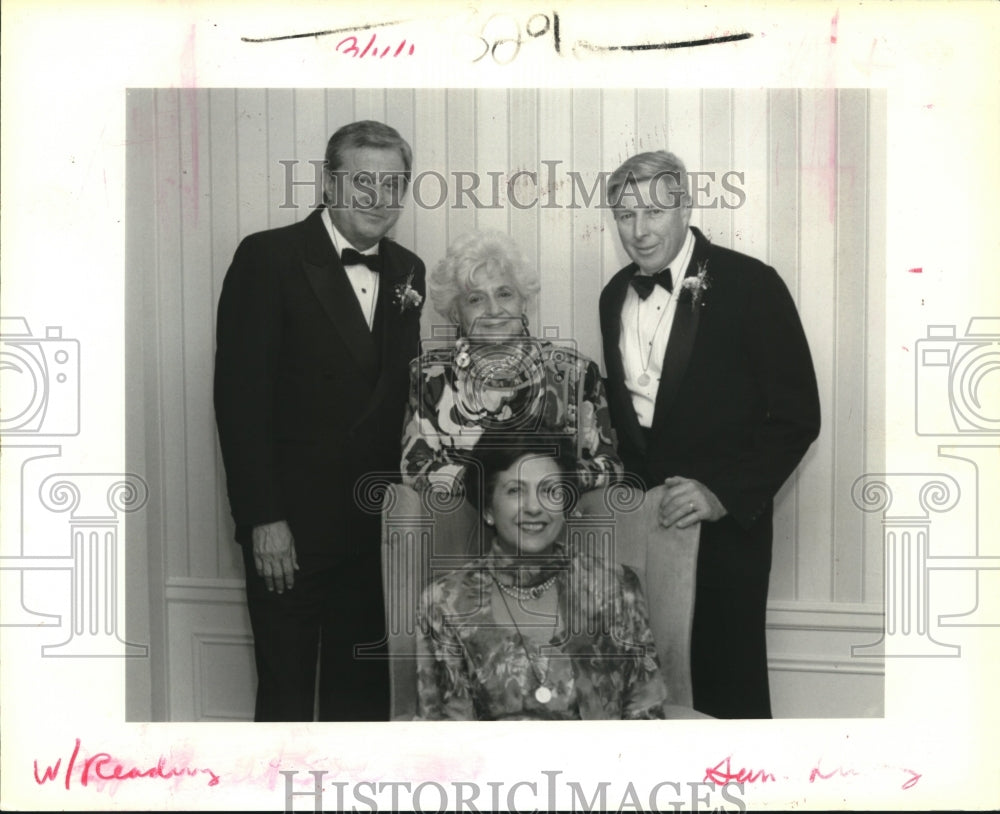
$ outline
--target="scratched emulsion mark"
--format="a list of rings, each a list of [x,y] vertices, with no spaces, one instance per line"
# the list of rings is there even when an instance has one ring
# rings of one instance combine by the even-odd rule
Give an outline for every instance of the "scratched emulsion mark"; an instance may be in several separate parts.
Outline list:
[[[174,788],[186,780],[204,780],[208,786],[218,786],[221,778],[212,768],[192,765],[190,750],[180,755],[161,755],[153,762],[140,759],[120,758],[104,751],[89,753],[82,749],[81,739],[77,737],[69,753],[56,757],[53,763],[51,756],[41,761],[37,758],[33,761],[33,777],[37,785],[60,784],[68,791],[75,786],[103,791],[107,789],[113,795],[121,782],[144,780],[171,781]]]

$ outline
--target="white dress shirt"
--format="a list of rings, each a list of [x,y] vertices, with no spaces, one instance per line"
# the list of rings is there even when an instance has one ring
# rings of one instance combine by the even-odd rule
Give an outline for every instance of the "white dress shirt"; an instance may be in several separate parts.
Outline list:
[[[380,276],[363,264],[344,265],[346,273],[351,284],[369,328],[373,326]],[[323,214],[323,220],[338,256],[342,253],[343,249],[348,247],[356,249],[339,231],[333,223],[329,208],[325,208]],[[363,252],[358,250],[361,254],[378,256],[378,243]]]
[[[675,313],[680,286],[692,256],[694,245],[694,235],[689,229],[677,256],[668,264],[671,274],[673,293],[657,285],[646,299],[642,300],[631,285],[628,286],[621,314],[619,348],[623,363],[625,380],[640,426],[647,428],[651,427],[664,358]]]

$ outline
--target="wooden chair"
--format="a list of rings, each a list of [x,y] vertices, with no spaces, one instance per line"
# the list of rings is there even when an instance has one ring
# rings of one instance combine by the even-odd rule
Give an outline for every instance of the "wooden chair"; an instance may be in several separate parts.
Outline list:
[[[569,538],[584,534],[587,543],[606,547],[617,561],[635,569],[644,589],[661,667],[673,703],[666,712],[669,718],[709,718],[693,709],[690,667],[690,648],[699,530],[697,525],[686,530],[664,529],[658,523],[657,508],[663,487],[658,487],[645,495],[626,486],[584,493],[573,516],[567,520]],[[431,492],[420,495],[408,486],[394,485],[387,490],[382,515],[383,578],[385,590],[392,701],[392,720],[411,720],[416,713],[416,604],[425,586],[435,574],[457,567],[483,552],[484,534],[476,512],[463,500]]]

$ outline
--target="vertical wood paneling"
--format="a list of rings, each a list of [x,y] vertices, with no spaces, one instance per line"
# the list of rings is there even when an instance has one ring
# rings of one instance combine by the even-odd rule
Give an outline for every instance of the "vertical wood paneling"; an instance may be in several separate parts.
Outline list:
[[[476,165],[477,141],[468,135],[474,132],[476,121],[476,104],[475,91],[469,89],[447,90],[447,128],[446,135],[448,170],[446,177],[450,193],[447,205],[448,219],[449,243],[461,235],[475,229],[476,221],[475,207],[466,196],[459,196],[456,172],[467,174],[473,171]]]
[[[180,128],[179,91],[163,90],[156,93],[156,215],[155,264],[157,315],[154,325],[158,328],[157,355],[163,362],[157,371],[162,402],[158,429],[162,438],[163,462],[164,526],[168,576],[188,575],[188,514],[185,451],[186,433],[183,394],[185,386],[182,349],[184,345],[182,254],[184,236],[181,201]]]
[[[728,169],[742,175],[742,181],[734,177],[729,179],[729,185],[739,187],[747,198],[741,206],[739,195],[726,191],[722,176],[718,180],[722,198],[726,205],[732,206],[732,248],[769,262],[768,234],[769,188],[768,111],[768,91],[756,89],[738,89],[733,92],[732,165]]]
[[[770,91],[768,106],[768,194],[767,227],[768,261],[782,277],[795,298],[798,293],[799,247],[799,189],[798,185],[799,139],[799,109],[797,92],[793,90]],[[773,560],[770,583],[770,594],[772,598],[795,599],[798,569],[797,558],[798,472],[795,472],[775,499]]]
[[[833,600],[858,603],[862,597],[862,547],[858,545],[863,529],[862,512],[849,512],[851,485],[864,470],[864,387],[847,385],[865,366],[865,313],[862,304],[865,298],[867,251],[865,236],[867,220],[866,192],[868,185],[866,156],[867,118],[866,91],[857,89],[837,91],[837,188],[836,307],[837,317],[834,379],[839,383],[833,408],[835,423],[832,427],[835,441],[834,498]]]
[[[732,92],[726,89],[708,89],[703,92],[703,114],[702,163],[690,169],[711,174],[697,176],[698,180],[692,184],[692,194],[695,206],[701,207],[701,221],[707,238],[723,246],[732,247],[732,223],[731,210],[722,208],[720,199],[722,175],[733,167]]]
[[[267,90],[267,153],[266,160],[268,191],[267,203],[269,228],[275,228],[295,223],[295,209],[281,207],[286,197],[284,167],[279,161],[296,159],[296,148],[294,128],[295,122],[295,107],[294,90],[281,88]],[[306,173],[304,177],[309,178],[310,173]]]
[[[864,433],[867,444],[863,472],[885,472],[885,353],[885,287],[886,273],[885,244],[887,208],[886,196],[887,138],[887,94],[885,90],[871,91],[867,91],[869,138],[867,144],[867,221],[866,297],[863,309],[866,315],[865,340],[867,380],[865,394]],[[864,513],[863,562],[863,602],[881,602],[883,590],[883,533],[879,515],[875,513]],[[837,507],[849,506],[846,497]]]
[[[354,113],[352,120],[358,121],[367,120],[386,121],[386,114],[385,91],[377,88],[356,88],[354,92]]]
[[[595,174],[603,172],[609,175],[631,155],[635,153],[635,145],[639,142],[636,133],[636,96],[633,90],[614,89],[601,91],[601,145],[600,161],[594,169]],[[602,275],[591,275],[599,280],[601,286],[624,265],[630,262],[620,243],[612,214],[609,209],[602,209],[601,254]],[[587,296],[590,302],[597,302],[601,287],[588,289]]]
[[[505,178],[495,182],[488,173],[500,171],[509,166],[510,144],[510,121],[506,115],[509,108],[508,90],[499,89],[476,90],[476,161],[473,169],[479,186],[474,192],[476,203],[475,216],[476,228],[508,232],[508,210],[503,194]],[[528,258],[533,264],[535,258]]]
[[[137,522],[127,525],[126,584],[126,640],[133,642],[162,642],[167,640],[165,609],[162,600],[167,551],[163,545],[166,499],[162,466],[163,440],[158,432],[161,398],[158,375],[160,360],[157,344],[156,259],[157,216],[156,147],[158,135],[154,89],[133,89],[126,92],[126,203],[127,209],[125,299],[125,367],[128,383],[126,390],[126,470],[144,475],[150,487],[149,498],[144,510],[146,525]],[[150,647],[149,659],[127,659],[126,720],[162,720],[165,716],[167,694],[167,667],[163,648]]]
[[[351,89],[335,88],[326,90],[326,102],[325,106],[326,120],[326,131],[329,136],[344,125],[356,120],[355,112],[355,94]]]
[[[800,252],[800,273],[808,275],[808,285],[800,285],[798,298],[800,311],[817,371],[820,400],[825,407],[825,423],[821,434],[809,452],[810,465],[799,470],[799,501],[797,598],[820,601],[832,600],[833,499],[836,456],[832,430],[838,422],[834,413],[837,395],[833,358],[836,345],[836,238],[836,147],[837,125],[835,92],[828,90],[800,91],[801,119],[800,233],[803,237]]]
[[[256,89],[239,89],[236,94],[236,116],[237,181],[239,212],[239,228],[241,237],[268,228],[269,214],[266,204],[269,198],[267,138],[267,91]]]
[[[214,331],[217,304],[225,275],[240,238],[237,208],[234,204],[234,191],[238,189],[236,130],[237,111],[235,90],[208,90],[209,107],[208,160],[209,160],[212,256],[211,274],[213,283],[212,304],[212,322]],[[234,528],[229,508],[224,469],[218,444],[216,439],[212,445],[215,451],[215,494],[217,499],[215,533],[217,557],[217,572],[222,577],[235,577],[242,574],[242,564],[237,567],[236,556],[238,549],[233,542]],[[211,358],[214,345],[214,336],[207,355]],[[200,386],[195,382],[190,382],[189,387]]]
[[[667,94],[667,106],[668,112],[666,149],[681,158],[689,170],[702,170],[702,90],[685,88],[683,89],[668,89]],[[701,210],[693,210],[690,224],[701,228],[702,224]]]
[[[539,242],[539,271],[544,300],[544,306],[540,327],[551,326],[557,328],[561,338],[574,338],[581,332],[576,325],[573,303],[574,299],[575,279],[571,265],[573,253],[572,211],[568,209],[570,198],[569,162],[572,151],[573,137],[571,96],[563,91],[541,90],[539,102],[540,161],[561,161],[554,171],[542,166],[539,183],[543,200],[539,215],[540,232],[543,237]],[[555,177],[554,195],[550,199],[548,187],[550,171]],[[580,319],[586,324],[588,315],[582,314]]]
[[[314,186],[294,186],[292,196],[295,206],[292,212],[295,221],[302,220],[311,213],[315,204],[322,201],[322,175],[317,179],[316,169],[310,161],[322,160],[325,155],[326,144],[332,132],[327,132],[325,91],[318,89],[298,89],[293,92],[293,125],[294,141],[293,154],[283,158],[299,162],[294,167],[294,180],[303,182],[311,181]],[[271,170],[284,179],[284,167],[276,167]]]
[[[574,333],[573,338],[581,352],[596,360],[601,359],[600,341],[589,331],[584,331],[584,323],[593,325],[590,320],[597,301],[594,291],[594,280],[600,287],[613,271],[601,263],[604,228],[614,228],[606,209],[599,207],[602,201],[594,200],[590,206],[572,210],[572,254]],[[572,123],[572,149],[569,168],[577,170],[586,189],[590,190],[598,173],[603,169],[600,137],[602,112],[600,91],[585,89],[571,91]],[[582,194],[577,199],[582,206]]]
[[[510,148],[509,152],[511,173],[522,170],[535,174],[535,181],[524,175],[510,189],[523,206],[537,200],[539,192],[537,175],[539,168],[538,140],[537,91],[533,89],[512,89],[509,94],[509,128]],[[538,220],[538,207],[536,202],[526,208],[509,208],[509,230],[530,264],[537,266],[539,253]],[[539,323],[539,311],[546,299],[546,292],[542,291],[534,305],[529,305],[527,313],[532,329],[537,332]]]
[[[180,330],[183,338],[182,369],[179,373],[184,388],[176,396],[183,404],[186,435],[184,441],[188,514],[187,537],[189,572],[213,578],[217,574],[216,484],[211,480],[215,472],[215,431],[211,389],[212,355],[205,350],[213,347],[214,302],[213,295],[210,190],[209,152],[201,147],[209,135],[208,95],[190,90],[180,90],[179,102],[182,231],[181,252],[181,288],[183,307]]]
[[[636,152],[641,152],[667,149],[667,119],[668,115],[666,91],[659,89],[638,89],[636,93]]]
[[[415,153],[418,147],[414,137],[415,119],[414,91],[407,89],[399,90],[391,89],[386,91],[386,106],[389,113],[385,122],[395,128],[410,145]],[[416,216],[412,197],[409,193],[403,200],[403,209],[391,236],[402,245],[412,250],[415,246]]]
[[[415,176],[433,172],[445,176],[443,182],[447,185],[447,135],[446,128],[447,106],[444,90],[423,92],[418,98],[413,140]],[[409,196],[416,223],[416,236],[412,248],[425,262],[429,274],[444,255],[448,242],[447,201],[439,206],[431,206],[439,200],[441,183],[428,175],[423,181],[417,178]],[[445,318],[435,312],[432,303],[429,299],[421,318],[422,336],[431,336],[433,326],[448,324]]]

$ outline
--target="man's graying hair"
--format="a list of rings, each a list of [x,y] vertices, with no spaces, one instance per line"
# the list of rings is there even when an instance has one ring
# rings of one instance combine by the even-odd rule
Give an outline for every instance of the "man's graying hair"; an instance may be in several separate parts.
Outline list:
[[[348,124],[340,128],[332,135],[327,144],[325,156],[325,169],[331,173],[343,166],[343,153],[344,149],[359,148],[392,149],[398,150],[402,158],[406,173],[406,182],[408,183],[412,165],[412,151],[410,146],[395,129],[383,123],[371,120],[364,120]]]
[[[689,182],[686,168],[682,160],[673,153],[663,150],[640,153],[632,156],[620,165],[610,176],[607,188],[607,202],[612,207],[618,206],[625,195],[627,186],[632,186],[638,182],[656,178],[665,178],[683,191],[682,202],[687,202],[690,198]]]

